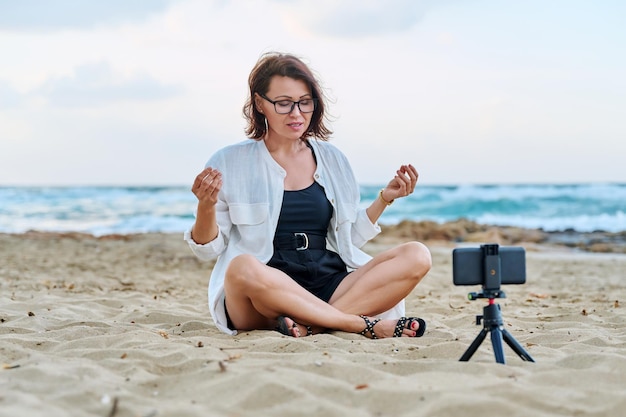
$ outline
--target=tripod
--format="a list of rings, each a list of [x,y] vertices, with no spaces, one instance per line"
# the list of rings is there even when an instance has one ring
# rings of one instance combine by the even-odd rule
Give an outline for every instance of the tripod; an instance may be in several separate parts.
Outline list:
[[[468,361],[476,351],[486,337],[487,333],[491,333],[492,346],[494,351],[496,362],[501,364],[505,364],[505,358],[503,348],[503,340],[517,353],[520,358],[526,361],[535,362],[534,360],[508,331],[503,326],[503,322],[500,305],[495,303],[494,298],[504,298],[505,294],[501,291],[487,291],[487,293],[469,293],[469,299],[472,300],[479,298],[488,298],[489,304],[483,308],[483,315],[476,316],[476,325],[480,325],[481,320],[483,323],[483,328],[459,360],[462,361]]]

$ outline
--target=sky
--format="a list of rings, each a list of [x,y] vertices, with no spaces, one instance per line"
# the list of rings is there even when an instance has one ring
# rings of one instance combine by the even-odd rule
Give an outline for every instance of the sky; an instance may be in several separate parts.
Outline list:
[[[19,0],[0,0],[0,185],[190,185],[217,149],[246,139],[241,108],[247,96],[247,75],[263,52],[276,51],[299,55],[316,73],[329,100],[331,141],[346,154],[361,184],[386,184],[401,164],[412,163],[419,171],[422,184],[567,183],[626,182],[626,2],[619,0],[380,0]]]

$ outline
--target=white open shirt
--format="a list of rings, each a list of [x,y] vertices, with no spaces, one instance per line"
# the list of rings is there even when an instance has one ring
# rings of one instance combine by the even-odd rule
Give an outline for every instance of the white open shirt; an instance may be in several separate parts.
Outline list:
[[[211,157],[205,166],[217,169],[222,173],[223,184],[216,207],[219,234],[213,241],[203,245],[196,244],[191,237],[191,229],[185,232],[184,237],[195,255],[202,260],[218,258],[211,274],[208,290],[209,309],[216,325],[222,331],[234,335],[236,331],[228,328],[224,305],[224,279],[226,268],[232,259],[241,254],[251,254],[265,264],[270,260],[273,253],[273,240],[282,204],[286,171],[272,158],[263,140],[248,140],[223,148]],[[344,154],[333,145],[325,141],[309,140],[317,160],[317,167],[313,178],[324,188],[328,201],[333,205],[333,214],[328,228],[327,241],[328,248],[338,253],[349,268],[356,269],[369,261],[372,257],[359,249],[368,241],[380,233],[380,227],[370,221],[364,209],[359,208],[360,194],[359,187],[348,161]],[[405,314],[404,299],[392,309],[379,316],[383,318],[399,318]]]

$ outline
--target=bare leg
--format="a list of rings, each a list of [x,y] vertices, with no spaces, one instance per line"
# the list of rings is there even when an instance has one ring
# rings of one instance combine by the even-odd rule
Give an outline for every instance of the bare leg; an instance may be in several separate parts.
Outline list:
[[[362,267],[348,275],[339,286],[329,301],[330,304],[343,312],[350,314],[360,314],[368,316],[375,316],[390,309],[407,296],[430,270],[432,262],[429,250],[422,244],[418,242],[409,242],[378,254],[372,260]],[[380,336],[390,335],[396,323],[392,320],[385,320],[376,325],[376,333]]]
[[[301,324],[334,329],[350,332],[360,332],[364,327],[364,322],[360,317],[342,312],[311,294],[282,272],[259,262],[256,258],[249,255],[241,255],[232,260],[225,277],[225,291],[227,307],[231,320],[237,329],[273,329],[276,324],[277,317],[281,315],[289,316],[294,320]]]
[[[409,294],[430,268],[430,252],[421,244],[415,242],[402,245],[378,255],[367,264],[347,277],[338,288],[329,303],[322,301],[301,287],[285,274],[260,262],[250,255],[241,255],[232,261],[226,273],[225,286],[227,308],[233,324],[239,329],[269,329],[274,328],[278,316],[285,315],[302,325],[307,325],[323,329],[330,329],[356,333],[364,329],[364,320],[357,315],[376,315],[391,308]],[[385,320],[376,325],[376,334],[380,337],[391,336],[396,323],[392,320]],[[414,327],[404,333],[411,337],[418,330]]]
[[[364,266],[349,274],[339,286],[331,298],[329,303],[345,313],[353,314],[376,315],[390,309],[411,292],[431,268],[431,260],[430,253],[424,245],[418,242],[409,242],[380,253]]]

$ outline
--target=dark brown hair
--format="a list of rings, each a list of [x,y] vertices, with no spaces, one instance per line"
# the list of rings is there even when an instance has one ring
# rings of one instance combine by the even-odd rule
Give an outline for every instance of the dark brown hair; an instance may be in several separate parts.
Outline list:
[[[325,116],[325,105],[323,93],[317,80],[312,72],[305,63],[293,55],[274,52],[269,53],[263,54],[252,70],[248,78],[249,96],[243,108],[243,115],[247,122],[245,133],[251,139],[260,140],[265,134],[267,129],[264,115],[257,110],[255,103],[255,93],[265,95],[269,89],[270,82],[273,76],[284,76],[305,82],[309,88],[313,98],[317,100],[317,105],[312,115],[310,124],[306,132],[302,135],[302,139],[313,137],[326,141],[332,133],[324,124]]]

